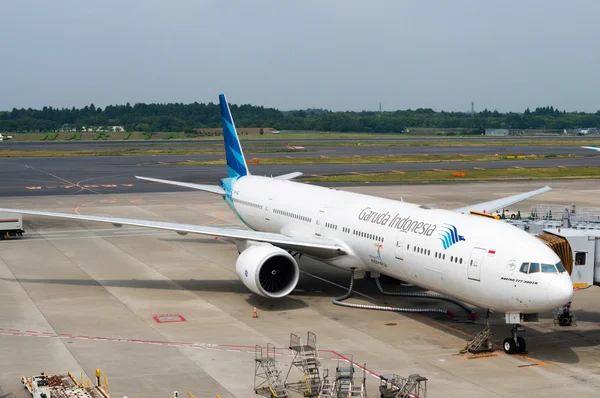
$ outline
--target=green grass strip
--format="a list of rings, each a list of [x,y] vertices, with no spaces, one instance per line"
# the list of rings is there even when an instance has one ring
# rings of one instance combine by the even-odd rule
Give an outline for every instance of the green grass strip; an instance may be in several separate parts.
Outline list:
[[[516,168],[473,170],[416,171],[412,172],[375,173],[371,174],[355,174],[315,177],[303,178],[303,181],[314,182],[342,183],[359,182],[371,183],[382,182],[413,182],[468,181],[511,180],[536,180],[600,178],[600,167],[578,167],[574,168],[560,167],[553,168]],[[465,172],[465,177],[458,177],[453,175],[454,172]]]

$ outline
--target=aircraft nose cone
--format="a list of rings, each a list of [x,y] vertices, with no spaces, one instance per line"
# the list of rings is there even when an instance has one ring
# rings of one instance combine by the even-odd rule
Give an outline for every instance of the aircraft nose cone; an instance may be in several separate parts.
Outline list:
[[[563,306],[567,304],[572,299],[573,293],[572,281],[571,281],[570,277],[561,275],[557,275],[550,283],[548,287],[548,298],[550,303],[553,307],[558,308]]]

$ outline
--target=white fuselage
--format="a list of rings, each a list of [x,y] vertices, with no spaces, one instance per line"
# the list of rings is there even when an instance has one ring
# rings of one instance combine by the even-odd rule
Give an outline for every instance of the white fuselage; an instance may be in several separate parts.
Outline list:
[[[244,176],[235,181],[231,194],[233,208],[241,219],[251,228],[259,231],[281,233],[290,236],[320,236],[335,240],[348,250],[348,254],[319,260],[340,268],[362,270],[382,274],[460,299],[480,307],[505,312],[534,313],[550,310],[566,304],[572,297],[572,285],[568,273],[541,273],[527,274],[520,271],[521,264],[527,262],[555,264],[560,261],[559,257],[541,241],[525,232],[502,222],[480,216],[462,214],[446,210],[432,209],[414,204],[305,184],[255,176]]]

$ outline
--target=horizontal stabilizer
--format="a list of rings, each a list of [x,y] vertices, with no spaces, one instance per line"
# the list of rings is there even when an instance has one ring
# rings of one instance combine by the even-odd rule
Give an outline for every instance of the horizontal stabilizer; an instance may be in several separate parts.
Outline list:
[[[551,190],[551,187],[547,186],[540,189],[515,195],[503,198],[471,205],[453,210],[457,212],[468,213],[472,211],[491,213],[493,212],[522,201],[541,194],[547,192]]]
[[[302,172],[291,172],[293,173],[289,173],[282,175],[281,175],[274,177],[275,179],[286,180],[290,180],[299,176],[303,174]]]
[[[190,188],[193,189],[205,191],[221,195],[225,195],[226,193],[224,189],[219,186],[213,185],[209,185],[189,183],[167,180],[151,178],[143,177],[136,176],[137,179],[166,184]]]

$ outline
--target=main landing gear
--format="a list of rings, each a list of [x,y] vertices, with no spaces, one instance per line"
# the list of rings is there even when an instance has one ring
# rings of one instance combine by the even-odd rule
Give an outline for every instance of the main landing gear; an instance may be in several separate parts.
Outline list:
[[[508,354],[524,353],[526,350],[526,342],[524,338],[518,336],[518,332],[523,332],[526,330],[518,324],[513,324],[511,330],[512,337],[507,338],[504,340],[503,347],[505,353]]]

